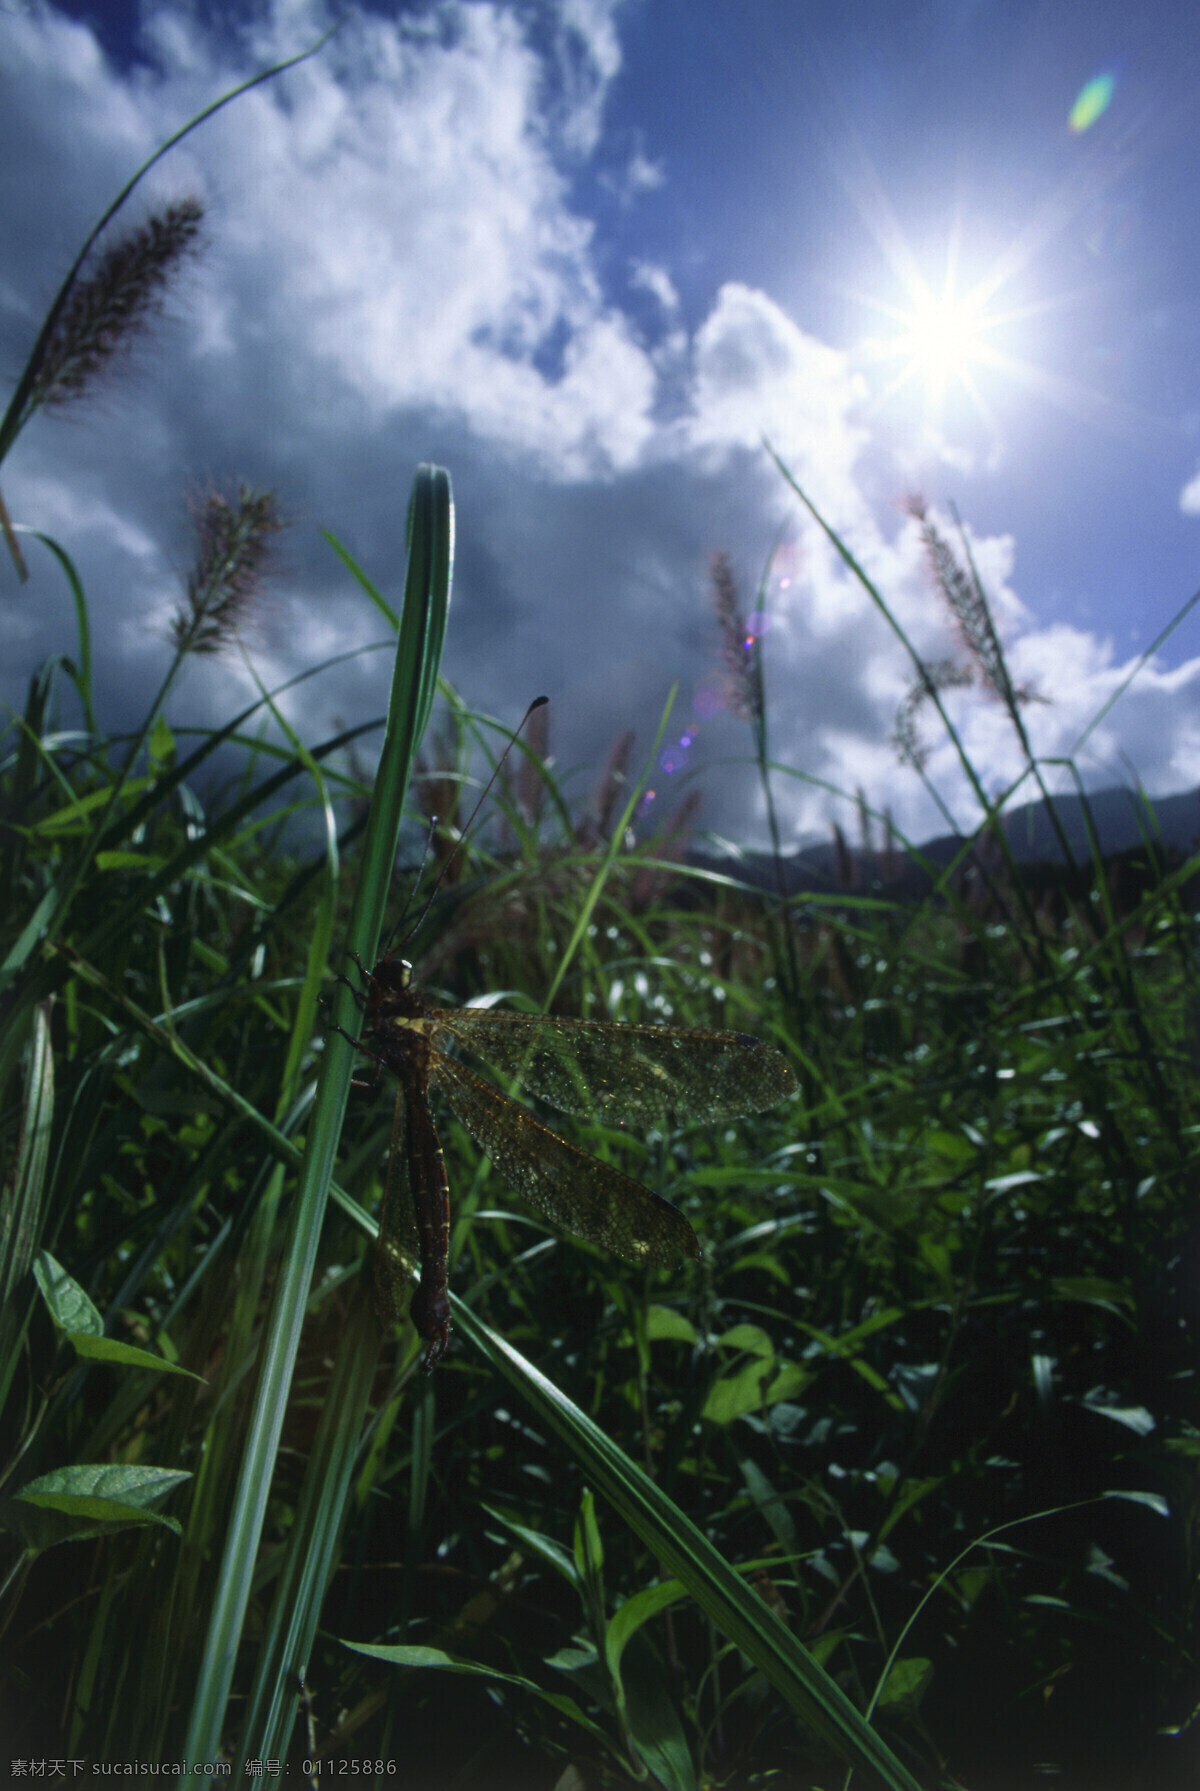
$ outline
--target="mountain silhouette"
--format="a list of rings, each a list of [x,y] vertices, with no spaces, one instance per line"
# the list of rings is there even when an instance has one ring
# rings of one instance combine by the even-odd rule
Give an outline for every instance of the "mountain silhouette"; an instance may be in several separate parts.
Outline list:
[[[1104,864],[1114,873],[1109,882],[1133,898],[1194,856],[1200,855],[1200,788],[1153,800],[1125,787],[1109,787],[1081,798],[1074,794],[1053,797],[1055,813],[1070,856],[1065,853],[1044,800],[1006,810],[1000,820],[1010,850],[1032,892],[1054,886],[1082,895],[1095,880],[1086,817],[1089,813]],[[917,845],[910,854],[898,841],[889,849],[881,842],[865,849],[835,830],[835,838],[783,855],[783,884],[787,894],[848,893],[916,903],[929,893],[935,877],[966,850],[968,835],[943,834]],[[690,862],[734,876],[761,889],[776,889],[776,865],[770,853],[729,848],[724,854],[690,852]],[[995,839],[982,836],[956,876],[969,884],[997,874],[1004,860]],[[1182,895],[1189,910],[1200,909],[1200,877],[1190,878]]]

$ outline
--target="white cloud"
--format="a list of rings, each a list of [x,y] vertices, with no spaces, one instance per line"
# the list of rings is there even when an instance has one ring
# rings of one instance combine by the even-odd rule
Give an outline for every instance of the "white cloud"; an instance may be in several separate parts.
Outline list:
[[[688,434],[697,447],[756,447],[766,435],[815,501],[841,522],[862,510],[852,476],[854,462],[867,437],[850,419],[852,409],[866,394],[845,355],[805,334],[767,294],[733,281],[722,287],[711,311],[695,335],[694,415]]]
[[[614,21],[622,0],[558,0],[545,9],[552,20],[555,69],[558,91],[547,94],[550,114],[560,129],[564,148],[580,158],[593,152],[600,135],[607,89],[621,67],[621,51]]]
[[[673,315],[679,308],[679,296],[667,270],[660,265],[636,259],[632,264],[630,277],[631,285],[648,291],[655,297],[666,314]]]
[[[1180,495],[1180,508],[1185,514],[1194,515],[1200,514],[1200,470],[1193,477],[1185,486]]]
[[[490,5],[446,8],[447,31],[436,41],[406,36],[384,20],[356,21],[339,60],[335,50],[305,66],[303,104],[282,113],[270,89],[252,94],[229,128],[228,161],[256,169],[235,201],[225,178],[239,249],[229,277],[239,290],[243,354],[249,332],[267,327],[301,359],[314,358],[378,417],[397,407],[429,407],[461,415],[474,432],[540,457],[559,471],[590,471],[596,460],[624,464],[636,448],[653,376],[622,317],[604,306],[590,264],[591,225],[568,209],[563,177],[535,121],[543,68],[512,15]],[[547,367],[541,358],[558,337],[561,365]]]
[[[626,189],[632,194],[655,190],[665,185],[666,176],[664,167],[661,162],[652,161],[638,151],[629,160],[626,170]]]
[[[635,131],[633,135],[636,146],[619,168],[605,168],[599,176],[599,182],[603,189],[613,195],[622,210],[628,211],[646,193],[660,189],[666,184],[666,171],[662,160],[656,161],[646,155],[640,145],[640,132]]]

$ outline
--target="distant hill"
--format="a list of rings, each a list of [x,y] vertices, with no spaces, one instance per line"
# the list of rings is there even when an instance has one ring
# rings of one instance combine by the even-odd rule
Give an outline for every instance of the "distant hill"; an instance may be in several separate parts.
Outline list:
[[[1187,858],[1200,848],[1200,789],[1154,800],[1149,809],[1136,792],[1120,787],[1089,794],[1087,800],[1105,858],[1138,847],[1146,836],[1178,850]],[[1044,805],[1040,800],[1005,813],[1005,832],[1016,857],[1021,860],[1063,864],[1064,860]],[[1055,798],[1055,810],[1077,860],[1089,857],[1082,802],[1075,796]]]
[[[1154,800],[1149,809],[1135,791],[1119,787],[1088,794],[1087,801],[1104,860],[1144,861],[1144,840],[1158,843],[1172,866],[1200,852],[1200,789]],[[931,882],[922,865],[898,845],[892,853],[877,848],[867,852],[847,838],[843,847],[834,840],[806,846],[783,860],[788,894],[815,892],[868,894],[903,901],[922,899]],[[1036,801],[1005,812],[1004,832],[1016,861],[1042,872],[1032,880],[1051,883],[1067,863],[1043,801]],[[736,876],[763,889],[775,887],[775,868],[769,853],[743,852],[719,856],[709,853],[689,853],[690,861]],[[1090,875],[1090,853],[1081,799],[1073,795],[1054,798],[1058,820],[1085,883]],[[939,871],[962,851],[965,840],[952,834],[922,842],[916,850]],[[989,863],[995,859],[995,845],[984,849]],[[1188,907],[1200,907],[1199,888]]]

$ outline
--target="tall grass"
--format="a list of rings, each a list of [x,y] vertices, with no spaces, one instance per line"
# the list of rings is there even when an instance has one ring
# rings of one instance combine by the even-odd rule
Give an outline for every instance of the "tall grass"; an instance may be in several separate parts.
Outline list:
[[[554,780],[548,738],[525,743],[497,790],[498,821],[469,840],[406,949],[446,1000],[508,998],[566,1013],[758,1032],[784,1049],[803,1076],[804,1100],[718,1132],[579,1127],[580,1140],[684,1206],[704,1241],[704,1260],[676,1276],[636,1275],[518,1212],[456,1124],[443,1129],[452,1192],[456,1347],[433,1378],[419,1376],[412,1332],[381,1338],[364,1274],[390,1136],[388,1090],[350,1090],[355,1003],[337,977],[355,950],[370,962],[389,897],[402,809],[436,788],[439,809],[505,735],[443,686],[440,731],[416,760],[434,697],[453,553],[448,479],[423,468],[410,501],[403,616],[331,537],[331,547],[398,636],[397,668],[378,770],[362,774],[355,732],[314,744],[288,735],[275,691],[214,733],[180,738],[169,718],[175,669],[201,646],[232,650],[278,515],[264,494],[241,491],[199,514],[197,567],[174,635],[178,658],[133,741],[113,742],[93,719],[85,588],[63,547],[47,543],[75,593],[80,634],[70,669],[86,729],[64,734],[55,711],[64,659],[38,670],[0,758],[0,1029],[3,1726],[25,1756],[93,1761],[316,1759],[403,1784],[825,1784],[850,1761],[858,1784],[1192,1782],[1197,1693],[1195,1360],[1196,946],[1182,894],[1200,859],[1171,869],[1122,906],[1093,839],[1091,894],[1054,912],[1036,899],[940,701],[951,674],[923,665],[844,542],[829,536],[912,658],[915,691],[896,727],[920,775],[919,712],[947,726],[979,803],[979,825],[918,904],[851,885],[820,898],[788,896],[783,862],[771,897],[630,829],[639,786],[617,749],[590,815]],[[974,680],[1005,706],[1040,779],[976,569],[924,517],[935,586],[957,617]],[[745,711],[767,806],[803,771],[771,758],[762,665]],[[221,747],[244,754],[240,787],[217,802],[209,774]],[[887,820],[849,790],[863,823]]]
[[[763,1031],[806,1067],[808,1104],[717,1135],[584,1136],[686,1207],[706,1245],[695,1272],[643,1282],[510,1210],[458,1128],[448,1128],[459,1346],[431,1383],[416,1377],[412,1337],[382,1355],[359,1270],[387,1147],[387,1098],[352,1092],[333,1208],[299,1264],[298,1357],[271,1382],[272,1330],[295,1245],[297,1141],[313,1149],[312,1073],[333,1051],[313,1024],[315,991],[355,935],[340,893],[367,791],[340,740],[296,750],[249,743],[246,718],[184,754],[161,713],[132,767],[97,737],[84,749],[54,726],[50,677],[39,673],[4,762],[5,949],[10,963],[71,861],[88,866],[67,919],[9,974],[4,1346],[7,1519],[20,1541],[3,1595],[8,1681],[41,1734],[80,1758],[150,1757],[191,1743],[202,1752],[324,1749],[399,1761],[411,1784],[454,1770],[515,1784],[539,1758],[648,1765],[665,1784],[775,1770],[808,1784],[815,1741],[862,1757],[860,1735],[793,1644],[802,1635],[853,1704],[868,1708],[922,1781],[1006,1746],[1071,1767],[1116,1747],[1172,1770],[1163,1728],[1187,1716],[1196,1619],[1187,1556],[1194,1517],[1189,1185],[1195,1161],[1195,926],[1178,898],[1193,861],[1120,913],[1098,864],[1095,902],[1028,924],[1019,864],[988,868],[1002,923],[947,870],[916,910],[848,890],[794,904],[790,922],[807,1019],[796,1026],[754,891],[629,843],[623,811],[600,847],[532,748],[500,792],[501,840],[470,840],[411,948],[453,998],[557,988],[562,1011]],[[244,742],[249,776],[241,800],[210,813],[197,782],[222,738]],[[280,854],[278,824],[312,802],[347,821],[307,863]],[[437,780],[456,777],[493,726],[451,699]],[[301,778],[310,786],[263,826],[263,797]],[[483,1703],[463,1664],[490,1675],[496,1703]],[[872,1769],[888,1782],[907,1782],[881,1749]]]

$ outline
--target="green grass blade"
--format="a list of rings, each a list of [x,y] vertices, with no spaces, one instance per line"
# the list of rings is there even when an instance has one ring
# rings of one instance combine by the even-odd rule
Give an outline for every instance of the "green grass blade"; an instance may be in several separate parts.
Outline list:
[[[545,1009],[549,1009],[586,934],[594,913],[648,781],[667,727],[676,691],[673,685],[666,701],[656,736],[641,776],[630,792],[625,808],[611,829],[608,842],[579,910],[573,930],[545,998]]]
[[[184,1748],[188,1760],[208,1762],[216,1758],[286,1406],[353,1066],[353,1047],[339,1033],[331,1031],[323,1059],[304,1161],[294,1199],[279,1281],[264,1341],[260,1378]],[[349,947],[368,961],[377,947],[410,771],[430,710],[445,632],[453,560],[453,514],[449,476],[442,468],[422,466],[414,481],[408,516],[408,566],[404,606],[384,744],[364,847],[363,868],[351,922]],[[335,1020],[349,1031],[358,1021],[352,993],[342,986],[335,1005]]]
[[[84,712],[86,726],[89,733],[95,737],[97,730],[92,698],[92,663],[90,623],[86,597],[81,580],[70,556],[53,538],[40,531],[17,525],[16,533],[26,533],[43,544],[58,560],[71,591],[76,613],[79,638],[78,665],[72,667],[69,661],[65,662],[76,686]]]
[[[360,1275],[349,1320],[342,1337],[287,1546],[286,1557],[259,1652],[243,1730],[242,1758],[279,1758],[285,1755],[299,1695],[293,1667],[310,1658],[323,1599],[336,1564],[344,1508],[382,1339],[371,1305],[368,1279]]]

